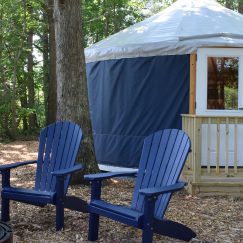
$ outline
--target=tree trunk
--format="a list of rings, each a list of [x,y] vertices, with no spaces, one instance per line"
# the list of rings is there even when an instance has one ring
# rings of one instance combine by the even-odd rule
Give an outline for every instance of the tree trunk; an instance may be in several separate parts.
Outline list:
[[[50,124],[56,121],[57,103],[57,87],[56,66],[56,53],[55,32],[55,27],[54,23],[53,10],[54,0],[48,0],[48,15],[49,35],[49,74],[48,95],[48,106],[47,119],[47,123]]]
[[[57,120],[70,120],[80,125],[85,136],[82,142],[80,153],[78,157],[78,162],[85,164],[86,170],[81,173],[83,173],[96,171],[98,169],[95,157],[92,134],[91,124],[88,106],[88,94],[86,78],[84,53],[82,37],[81,18],[81,5],[79,0],[54,0],[55,33],[56,41],[56,56],[57,60],[56,64],[57,86]]]
[[[2,85],[4,82],[4,75],[3,60],[3,28],[1,23],[0,28],[0,84]],[[3,13],[4,9],[2,5],[2,3],[0,3],[0,23],[4,22],[3,21]]]
[[[27,67],[27,73],[28,71],[27,78],[28,96],[28,106],[30,109],[34,109],[35,101],[35,91],[34,87],[33,68],[33,34],[31,30],[28,34],[28,40],[27,40],[30,51],[28,56]],[[33,111],[29,116],[29,128],[32,129],[36,128],[36,115]]]
[[[104,13],[105,19],[104,32],[104,36],[107,37],[108,37],[110,32],[109,33],[110,29],[109,27],[110,23],[110,11],[108,7],[107,9],[107,3],[105,0],[103,3]]]
[[[20,99],[21,107],[24,108],[28,108],[28,104],[27,93],[26,85],[25,83],[22,84],[23,87],[21,89],[21,94]],[[28,128],[28,123],[27,116],[24,116],[23,119],[23,131],[25,132],[27,131],[29,127]],[[25,82],[24,80],[23,80],[24,83]]]
[[[45,118],[45,124],[48,125],[48,106],[49,108],[48,99],[48,93],[50,77],[49,70],[49,47],[49,37],[48,18],[48,10],[47,3],[43,12],[44,27],[42,39],[43,49],[43,54],[42,52],[43,58],[43,88],[44,100]]]
[[[11,108],[11,124],[9,130],[7,131],[7,135],[12,139],[16,139],[17,125],[17,111],[16,96],[17,92],[16,88],[17,82],[17,67],[18,63],[22,50],[19,50],[16,55],[15,60],[14,58],[13,72],[12,87],[12,91]]]
[[[34,109],[35,105],[35,93],[34,80],[33,73],[34,75],[33,68],[33,31],[30,29],[28,32],[27,43],[30,50],[28,55],[27,66],[28,78],[27,76],[28,100],[28,106],[30,109]],[[37,126],[37,121],[36,114],[37,113],[33,112],[29,115],[29,128],[31,129],[35,129]],[[28,5],[27,8],[28,11],[31,16],[33,13],[33,11],[32,6]]]
[[[43,78],[43,87],[45,106],[46,124],[48,125],[56,121],[56,87],[56,58],[55,35],[55,31],[53,15],[53,8],[54,0],[46,0],[45,9],[43,14],[43,18],[46,25],[44,30],[43,41]]]

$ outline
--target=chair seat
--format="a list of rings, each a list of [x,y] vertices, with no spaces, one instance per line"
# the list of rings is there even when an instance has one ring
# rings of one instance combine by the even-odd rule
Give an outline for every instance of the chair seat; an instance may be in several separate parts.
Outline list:
[[[19,201],[29,203],[35,203],[36,201],[36,205],[44,206],[45,205],[48,203],[54,204],[55,200],[55,192],[39,191],[28,189],[19,188],[9,187],[4,187],[1,193],[2,197],[17,201]]]
[[[102,200],[92,200],[90,203],[89,208],[90,212],[100,214],[100,215],[108,217],[112,219],[117,220],[123,223],[140,228],[141,225],[143,221],[143,213],[124,206],[113,205],[109,203]]]

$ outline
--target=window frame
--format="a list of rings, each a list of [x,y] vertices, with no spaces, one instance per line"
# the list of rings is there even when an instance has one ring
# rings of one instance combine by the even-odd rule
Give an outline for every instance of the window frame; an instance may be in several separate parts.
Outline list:
[[[226,116],[224,115],[231,116],[243,116],[243,48],[199,48],[197,51],[197,59],[196,78],[197,82],[196,83],[196,115],[207,115]],[[239,62],[238,85],[238,110],[227,110],[207,109],[207,101],[208,79],[208,57],[239,57]]]

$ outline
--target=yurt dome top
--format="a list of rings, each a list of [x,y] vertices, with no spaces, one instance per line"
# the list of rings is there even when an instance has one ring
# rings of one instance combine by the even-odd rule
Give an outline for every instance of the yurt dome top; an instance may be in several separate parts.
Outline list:
[[[179,0],[163,11],[157,14],[123,30],[85,49],[86,63],[97,61],[113,59],[152,56],[189,54],[195,52],[197,48],[202,47],[218,46],[243,47],[243,15],[242,15],[224,7],[214,0]]]

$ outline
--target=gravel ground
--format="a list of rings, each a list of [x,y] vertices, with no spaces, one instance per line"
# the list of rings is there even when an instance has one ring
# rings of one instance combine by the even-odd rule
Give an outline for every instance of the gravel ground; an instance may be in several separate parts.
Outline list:
[[[191,196],[185,191],[174,194],[166,214],[167,218],[181,222],[190,227],[197,233],[197,242],[209,243],[210,242],[224,242],[231,243],[243,242],[243,199],[239,198],[223,197],[201,197]],[[69,210],[65,210],[65,230],[60,232],[55,232],[55,207],[50,205],[40,208],[25,204],[16,202],[11,202],[11,219],[10,224],[12,227],[14,235],[14,242],[18,243],[45,242],[87,242],[88,220],[89,215]],[[141,231],[105,218],[101,218],[100,229],[99,242],[141,242]],[[3,144],[0,143],[0,164],[4,164],[19,161],[35,159],[38,145],[37,141],[18,141],[13,143]],[[104,187],[103,194],[103,198],[109,201],[117,204],[130,205],[134,182],[129,180],[113,180]],[[12,185],[16,186],[33,187],[35,176],[35,165],[30,165],[12,171],[11,178]],[[89,186],[80,185],[70,187],[68,193],[80,197],[85,200],[89,201],[89,194],[90,190]],[[160,236],[154,235],[154,242],[181,242]]]

